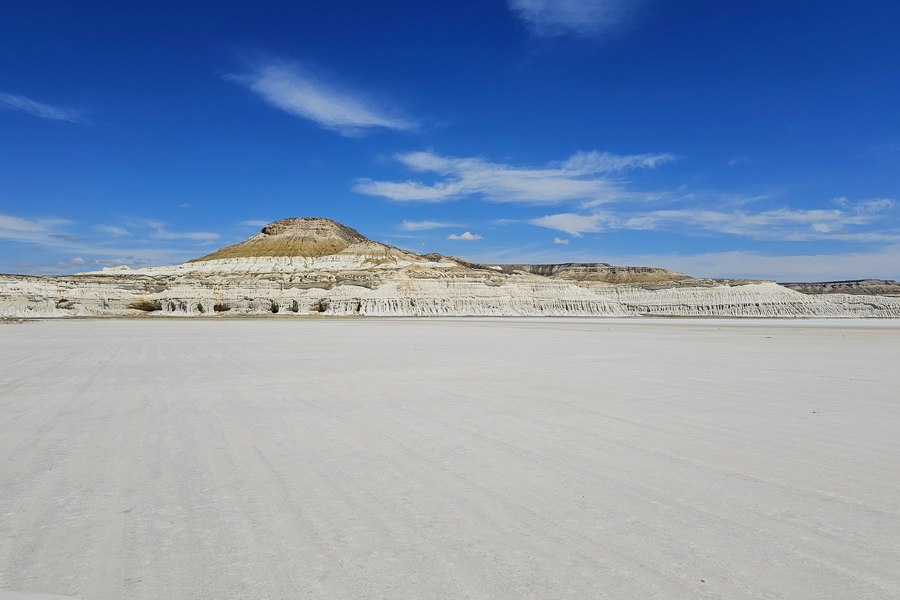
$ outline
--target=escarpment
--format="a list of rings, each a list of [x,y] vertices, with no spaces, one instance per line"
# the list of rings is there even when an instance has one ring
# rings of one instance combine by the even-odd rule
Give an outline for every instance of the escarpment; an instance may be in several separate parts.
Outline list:
[[[562,264],[505,264],[489,265],[505,273],[524,272],[549,277],[579,281],[598,281],[610,283],[631,283],[668,282],[690,280],[690,276],[665,269],[649,267],[630,267],[614,266],[604,263],[566,263]]]
[[[782,286],[807,294],[841,294],[864,295],[900,296],[900,282],[893,280],[871,279],[858,280],[825,282],[793,283],[781,283]]]
[[[335,316],[581,316],[828,317],[900,317],[900,297],[839,293],[814,295],[766,281],[695,279],[681,273],[654,267],[623,267],[600,263],[484,265],[436,254],[421,255],[371,240],[355,230],[329,219],[308,217],[279,220],[244,241],[180,265],[134,269],[118,267],[74,275],[42,277],[0,274],[0,318],[28,318],[94,316],[164,316],[209,317],[253,315],[286,316],[314,315]]]

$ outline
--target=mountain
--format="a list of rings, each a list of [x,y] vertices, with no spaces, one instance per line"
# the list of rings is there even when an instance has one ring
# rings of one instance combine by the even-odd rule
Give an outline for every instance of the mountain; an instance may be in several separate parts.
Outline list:
[[[219,250],[211,254],[189,261],[194,262],[239,258],[278,257],[302,257],[313,258],[343,253],[400,257],[411,257],[418,256],[393,247],[370,240],[355,230],[330,219],[317,217],[299,217],[279,220],[264,226],[259,233],[240,243]]]
[[[313,315],[340,316],[696,316],[785,317],[900,317],[900,297],[838,293],[811,295],[768,281],[698,279],[661,268],[615,266],[603,263],[570,263],[551,265],[484,265],[437,254],[422,255],[373,241],[353,229],[326,218],[308,217],[276,220],[245,241],[179,265],[134,269],[123,266],[67,276],[38,277],[0,274],[0,318],[163,315],[170,316]]]

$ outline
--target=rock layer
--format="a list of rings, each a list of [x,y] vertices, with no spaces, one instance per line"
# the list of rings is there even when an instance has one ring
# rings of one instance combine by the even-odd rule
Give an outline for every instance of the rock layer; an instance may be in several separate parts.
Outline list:
[[[817,317],[900,317],[900,298],[841,294],[811,296],[770,282],[698,279],[663,269],[579,263],[556,265],[479,265],[435,254],[421,255],[371,241],[354,230],[327,219],[306,218],[277,221],[244,242],[182,265],[137,269],[119,267],[69,276],[44,277],[0,275],[0,318],[163,315],[178,316],[249,315],[420,316],[628,316]]]
[[[318,257],[332,255],[346,251],[373,254],[382,254],[386,256],[412,254],[393,247],[373,242],[352,229],[329,219],[313,217],[283,219],[266,225],[260,232],[243,242],[219,250],[209,255],[189,261],[196,262],[223,259],[269,257]]]
[[[786,287],[807,294],[843,294],[866,295],[900,296],[900,282],[892,280],[872,279],[825,282],[795,283],[780,283]]]
[[[635,283],[680,281],[693,279],[690,276],[665,269],[649,267],[626,267],[614,266],[604,263],[565,263],[563,264],[507,264],[487,265],[507,274],[519,271],[549,277],[580,281],[598,281],[610,283]]]

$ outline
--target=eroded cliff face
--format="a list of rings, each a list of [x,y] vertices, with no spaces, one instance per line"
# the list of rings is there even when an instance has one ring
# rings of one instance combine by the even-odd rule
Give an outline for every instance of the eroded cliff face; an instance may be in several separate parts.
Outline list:
[[[334,264],[327,261],[305,264],[276,262],[264,267],[257,262],[245,265],[226,259],[215,265],[205,264],[201,269],[147,270],[61,277],[0,276],[0,317],[122,316],[143,314],[176,316],[293,314],[297,315],[424,316],[537,316],[542,315],[627,316],[621,304],[595,292],[567,283],[530,276],[511,277],[471,270],[450,264],[418,263],[411,265],[353,263],[352,268],[333,270]]]
[[[71,276],[41,277],[0,275],[0,317],[15,318],[98,316],[334,315],[339,316],[615,316],[864,317],[900,317],[900,298],[835,294],[812,296],[770,282],[697,279],[662,269],[577,263],[561,265],[478,265],[438,255],[420,255],[368,240],[353,230],[326,219],[287,219],[271,224],[249,240],[186,264],[132,270],[124,266]]]
[[[630,267],[614,266],[604,263],[564,263],[535,265],[529,264],[509,264],[487,265],[505,273],[524,272],[549,277],[579,281],[597,281],[611,283],[632,283],[669,282],[691,280],[690,276],[665,269],[649,267]]]
[[[842,294],[865,295],[900,296],[900,282],[893,280],[871,279],[825,282],[793,283],[781,283],[782,286],[807,294]]]
[[[453,272],[387,273],[377,276],[370,272],[305,272],[288,274],[275,272],[209,273],[190,271],[178,275],[146,274],[114,274],[55,277],[0,276],[0,317],[17,318],[154,315],[161,316],[268,315],[399,316],[692,316],[713,317],[900,317],[900,298],[838,294],[809,296],[770,282],[741,285],[718,284],[701,286],[651,287],[615,284],[590,284],[555,281],[535,276],[477,277]]]
[[[809,296],[781,286],[774,282],[759,282],[736,284],[713,281],[706,285],[688,285],[651,288],[632,286],[611,286],[600,290],[621,303],[631,312],[642,315],[651,316],[705,317],[712,316],[747,317],[848,317],[867,318],[871,317],[892,318],[900,317],[900,298],[854,296],[845,294],[837,294],[826,296]]]

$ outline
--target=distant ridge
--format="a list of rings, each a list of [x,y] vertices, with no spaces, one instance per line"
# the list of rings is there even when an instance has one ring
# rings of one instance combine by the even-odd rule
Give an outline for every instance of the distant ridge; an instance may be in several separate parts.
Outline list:
[[[837,281],[823,282],[791,282],[779,283],[783,286],[807,294],[832,294],[836,293],[862,295],[877,295],[900,296],[900,282],[893,280],[871,279]]]
[[[355,230],[325,217],[302,217],[274,221],[246,240],[183,264],[133,269],[123,265],[69,276],[39,277],[0,275],[0,319],[112,316],[244,316],[249,315],[392,316],[741,317],[789,318],[802,317],[900,318],[900,297],[879,294],[894,290],[897,282],[876,280],[811,284],[796,290],[765,280],[697,279],[667,269],[610,265],[605,263],[521,264],[480,264],[438,254],[421,255],[368,239]]]
[[[449,261],[463,268],[498,272],[504,274],[525,273],[553,279],[588,283],[592,282],[618,284],[707,285],[711,283],[731,281],[735,285],[743,282],[738,280],[698,280],[686,274],[656,267],[616,266],[606,263],[512,264],[478,264],[456,257],[449,257],[434,253],[421,255],[368,239],[357,231],[334,220],[322,217],[296,217],[283,219],[267,224],[256,234],[244,241],[187,262],[194,263],[224,259],[241,259],[287,257],[319,258],[338,254],[364,256],[370,260],[383,261],[403,260],[412,262]],[[798,283],[780,283],[785,287],[806,294],[900,295],[900,283],[890,280],[868,279],[864,280]]]
[[[191,263],[223,259],[279,257],[299,257],[316,258],[346,252],[369,255],[393,256],[416,260],[452,261],[465,268],[498,271],[504,273],[522,272],[545,277],[582,281],[592,281],[614,283],[630,283],[669,282],[691,280],[690,276],[665,269],[649,267],[618,267],[603,263],[570,263],[546,265],[514,264],[482,265],[454,257],[446,257],[439,254],[419,255],[370,240],[355,230],[331,219],[320,217],[297,217],[279,220],[264,226],[258,233],[244,241],[221,249],[208,255],[190,260]]]
[[[487,266],[508,274],[519,271],[547,277],[580,281],[595,281],[611,283],[638,283],[669,282],[689,280],[694,279],[687,275],[662,268],[648,267],[631,267],[615,266],[605,263],[563,263],[561,264],[499,264]]]

